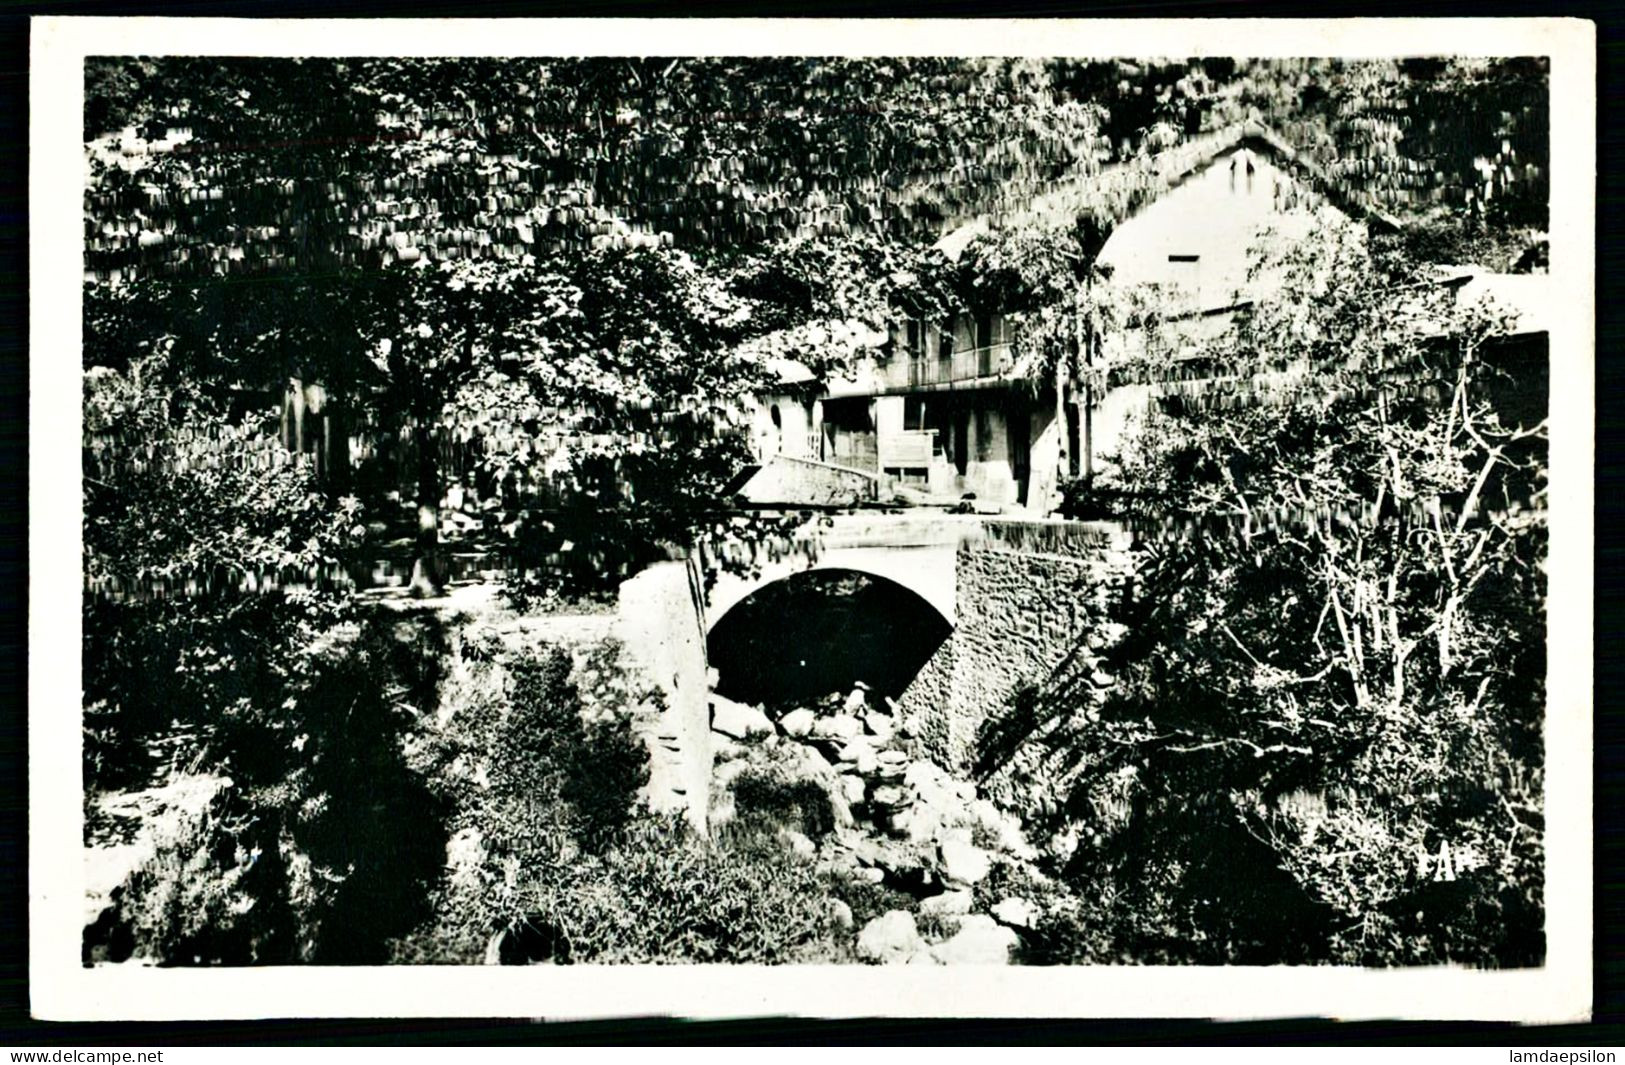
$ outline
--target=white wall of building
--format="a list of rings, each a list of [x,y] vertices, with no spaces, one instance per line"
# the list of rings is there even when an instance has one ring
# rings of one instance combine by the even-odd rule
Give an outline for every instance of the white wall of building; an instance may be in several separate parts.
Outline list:
[[[751,437],[753,449],[759,460],[778,454],[801,458],[817,457],[810,450],[809,438],[815,433],[813,404],[800,395],[771,393],[759,396],[751,412]],[[778,413],[777,425],[774,419],[774,410]]]
[[[1269,283],[1268,277],[1248,279],[1249,252],[1266,230],[1275,229],[1283,240],[1303,240],[1317,225],[1343,216],[1334,208],[1319,202],[1312,190],[1280,169],[1270,158],[1243,146],[1191,177],[1118,226],[1101,251],[1097,262],[1112,269],[1113,286],[1176,285],[1184,290],[1193,310],[1225,306]],[[1172,261],[1169,256],[1196,256],[1196,262]]]

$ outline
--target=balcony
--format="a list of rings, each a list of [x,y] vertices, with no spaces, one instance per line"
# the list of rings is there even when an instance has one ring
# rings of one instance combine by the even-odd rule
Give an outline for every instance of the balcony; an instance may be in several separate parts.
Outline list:
[[[976,348],[957,350],[948,355],[934,358],[922,357],[900,358],[886,366],[883,377],[886,387],[893,389],[930,387],[1001,378],[1011,371],[1014,361],[1009,343]]]

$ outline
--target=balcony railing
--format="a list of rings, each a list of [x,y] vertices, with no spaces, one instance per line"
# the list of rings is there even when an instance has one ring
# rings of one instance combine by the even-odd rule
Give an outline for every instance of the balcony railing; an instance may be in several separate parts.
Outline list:
[[[897,362],[888,368],[888,384],[897,387],[906,385],[912,387],[946,384],[999,376],[1008,372],[1014,364],[1010,344],[999,344],[978,348],[957,350],[945,356],[934,358],[911,357]]]

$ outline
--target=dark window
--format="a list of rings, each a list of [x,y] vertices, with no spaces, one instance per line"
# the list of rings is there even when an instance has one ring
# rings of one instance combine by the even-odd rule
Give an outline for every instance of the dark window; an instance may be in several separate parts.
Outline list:
[[[975,427],[976,441],[975,448],[976,460],[981,462],[990,461],[992,457],[992,439],[993,435],[991,413],[987,408],[978,408],[975,413]]]
[[[906,396],[904,400],[904,430],[920,430],[926,428],[925,421],[925,407],[923,397]]]
[[[1079,408],[1076,404],[1070,402],[1065,405],[1067,435],[1068,467],[1069,475],[1075,478],[1080,475],[1080,455],[1081,441]]]
[[[969,446],[968,441],[970,413],[962,410],[956,412],[953,425],[953,461],[959,475],[963,476],[967,471]]]

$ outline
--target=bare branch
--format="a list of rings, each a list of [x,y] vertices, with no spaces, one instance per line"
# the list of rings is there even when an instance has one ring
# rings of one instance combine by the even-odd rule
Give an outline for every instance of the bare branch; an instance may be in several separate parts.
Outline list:
[[[1459,535],[1463,530],[1471,514],[1476,510],[1477,500],[1495,464],[1500,458],[1501,448],[1491,448],[1489,454],[1457,518],[1455,532]]]
[[[1237,637],[1226,622],[1220,621],[1219,626],[1220,630],[1241,650],[1254,665],[1262,667],[1264,665]]]

